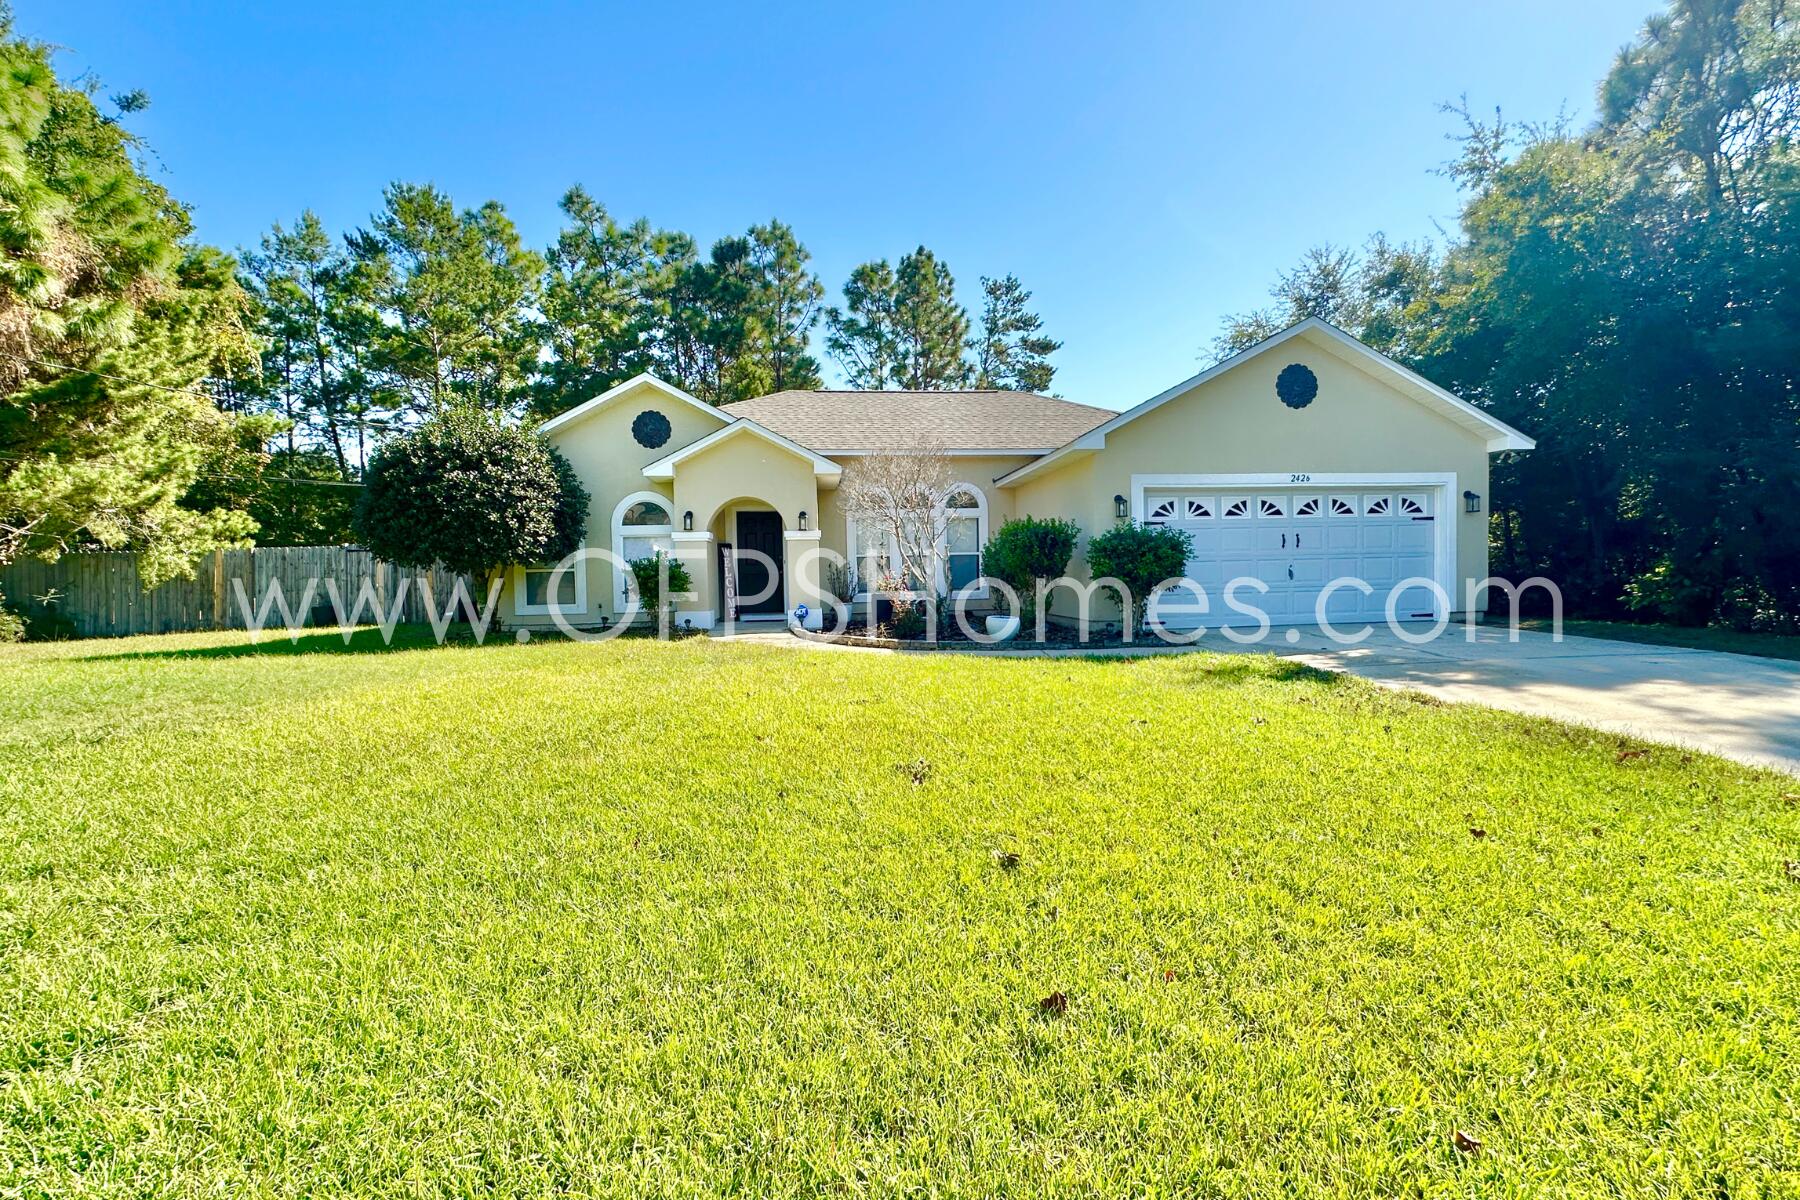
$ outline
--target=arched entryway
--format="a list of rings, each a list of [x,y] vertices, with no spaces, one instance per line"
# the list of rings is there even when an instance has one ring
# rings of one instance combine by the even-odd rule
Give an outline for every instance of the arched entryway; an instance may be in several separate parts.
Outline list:
[[[786,524],[780,511],[773,504],[755,497],[740,497],[721,505],[709,525],[719,554],[719,618],[747,620],[783,620],[790,609],[790,583],[786,549]]]

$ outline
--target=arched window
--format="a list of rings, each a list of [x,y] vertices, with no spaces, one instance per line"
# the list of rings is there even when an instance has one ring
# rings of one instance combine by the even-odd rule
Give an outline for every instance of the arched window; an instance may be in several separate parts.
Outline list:
[[[943,537],[939,548],[942,559],[936,590],[954,595],[960,589],[967,587],[981,576],[981,553],[990,532],[986,496],[978,486],[958,481],[947,490],[943,511]],[[872,523],[859,526],[855,520],[846,520],[846,543],[859,601],[878,588],[882,578],[899,572],[902,560],[898,541],[891,530],[885,530]],[[910,578],[902,595],[923,596],[927,594]],[[987,588],[976,588],[967,593],[974,598],[986,598]]]
[[[625,563],[652,556],[659,552],[673,553],[673,528],[666,498],[656,492],[640,492],[626,497],[615,507],[613,522],[613,550]],[[631,581],[627,572],[615,568],[614,595],[616,607],[622,608],[628,603]]]
[[[987,515],[985,498],[980,489],[967,484],[958,484],[947,502],[947,520],[945,537],[947,589],[952,596],[981,577],[980,555],[987,537]],[[982,595],[984,590],[969,594]]]
[[[630,504],[624,513],[620,523],[625,526],[670,526],[672,522],[666,509],[660,501],[640,500]]]

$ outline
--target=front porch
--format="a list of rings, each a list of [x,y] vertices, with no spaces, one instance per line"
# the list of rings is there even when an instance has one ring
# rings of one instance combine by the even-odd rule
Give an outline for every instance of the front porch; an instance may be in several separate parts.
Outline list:
[[[672,535],[673,551],[689,572],[692,591],[673,605],[676,624],[701,629],[794,621],[814,631],[822,627],[820,492],[837,487],[838,465],[751,423],[740,421],[644,468],[646,478],[671,486],[678,527]]]

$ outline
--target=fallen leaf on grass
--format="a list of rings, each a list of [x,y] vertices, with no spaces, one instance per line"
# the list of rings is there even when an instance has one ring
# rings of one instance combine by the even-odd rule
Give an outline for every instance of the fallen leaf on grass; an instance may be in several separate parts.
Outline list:
[[[1593,826],[1590,830],[1591,835],[1595,837],[1599,837],[1603,836],[1603,828],[1599,826]]]
[[[896,769],[909,775],[914,785],[922,785],[929,777],[932,771],[932,765],[925,760],[919,759],[909,763],[898,764]]]
[[[1482,1151],[1482,1141],[1461,1130],[1455,1130],[1453,1136],[1453,1144],[1459,1151],[1472,1154]]]
[[[1002,851],[994,851],[994,860],[1003,870],[1010,871],[1016,870],[1021,865],[1021,856],[1015,851],[1008,850]]]
[[[1635,759],[1647,756],[1649,751],[1641,749],[1626,749],[1618,751],[1615,762],[1620,764]]]
[[[1171,983],[1175,981],[1177,977],[1176,972],[1172,969],[1165,969],[1163,973],[1163,979],[1165,983]]]
[[[1060,991],[1055,991],[1038,1002],[1038,1009],[1045,1014],[1059,1017],[1067,1013],[1070,1001],[1068,995]]]
[[[1472,827],[1468,830],[1472,836],[1477,839],[1484,839],[1487,835],[1487,829],[1479,827]]]

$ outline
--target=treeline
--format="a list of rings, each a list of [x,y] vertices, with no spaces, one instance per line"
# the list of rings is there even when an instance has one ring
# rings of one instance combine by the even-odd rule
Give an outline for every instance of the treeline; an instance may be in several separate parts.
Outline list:
[[[335,541],[346,534],[349,499],[320,492],[322,481],[355,482],[375,439],[421,416],[464,405],[542,420],[645,370],[714,404],[824,384],[812,334],[823,323],[826,347],[855,388],[946,389],[968,387],[1049,390],[1055,349],[1016,277],[983,278],[976,316],[959,301],[950,269],[927,248],[857,267],[834,308],[794,229],[776,219],[714,242],[704,255],[693,237],[639,220],[623,224],[580,186],[562,197],[563,227],[543,254],[528,249],[500,204],[461,210],[435,186],[391,185],[368,225],[337,239],[308,211],[289,227],[277,224],[242,261],[241,278],[260,351],[260,370],[223,380],[234,408],[277,415],[285,426],[267,455],[241,465],[261,478],[240,497],[260,523],[264,542]]]
[[[1458,234],[1447,246],[1397,245],[1377,236],[1360,252],[1321,247],[1276,281],[1271,308],[1230,318],[1214,348],[1222,356],[1308,315],[1321,316],[1539,439],[1535,453],[1501,456],[1493,477],[1494,568],[1517,579],[1539,573],[1558,581],[1575,611],[1800,632],[1800,55],[1800,11],[1778,0],[1678,0],[1625,49],[1599,88],[1599,121],[1586,130],[1478,121],[1465,111],[1461,154],[1448,169],[1466,190]]]

